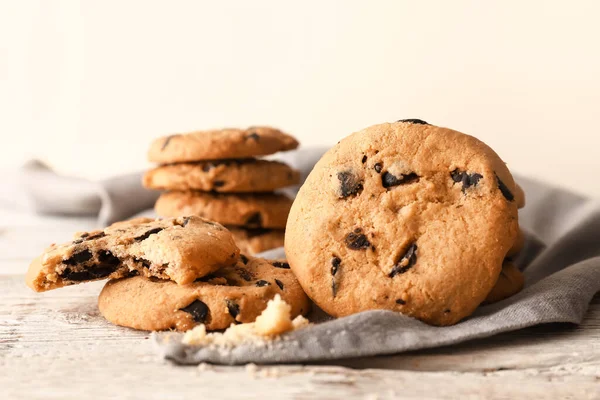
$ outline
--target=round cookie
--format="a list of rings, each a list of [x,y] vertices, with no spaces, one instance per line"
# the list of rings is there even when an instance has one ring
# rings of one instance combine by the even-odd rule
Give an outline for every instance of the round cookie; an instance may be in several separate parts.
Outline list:
[[[295,138],[276,129],[268,127],[251,127],[247,129],[229,129],[198,131],[187,133],[175,134],[159,138],[153,141],[148,152],[149,161],[163,164],[206,160],[229,159],[236,159],[253,157],[272,154],[281,151],[291,150],[297,148],[299,143]]]
[[[499,278],[495,285],[485,299],[485,303],[490,304],[506,299],[521,291],[524,286],[524,276],[520,270],[510,261],[506,261],[503,265]]]
[[[284,230],[278,229],[246,229],[234,227],[227,227],[233,236],[237,246],[239,247],[242,253],[247,254],[254,255],[262,252],[284,246]]]
[[[514,242],[518,231],[517,208],[514,198],[515,183],[504,163],[492,149],[475,138],[449,129],[433,126],[418,119],[376,125],[355,133],[342,140],[321,158],[301,188],[292,207],[286,229],[285,248],[289,263],[308,296],[329,315],[342,316],[373,309],[387,309],[403,313],[433,325],[450,325],[471,314],[485,298],[497,281],[505,255]]]
[[[239,253],[231,233],[219,224],[196,216],[171,219],[161,219],[140,218],[116,223],[102,230],[77,233],[73,241],[59,245],[51,245],[41,257],[36,258],[29,267],[25,281],[34,291],[43,291],[83,282],[101,279],[126,277],[135,274],[172,280],[180,284],[189,283],[224,266],[235,264]]]
[[[233,323],[253,322],[267,306],[267,302],[277,294],[292,307],[292,317],[308,312],[310,305],[308,299],[286,263],[242,256],[236,266],[223,268],[208,276],[189,285],[178,285],[171,281],[136,277],[108,281],[99,296],[98,304],[101,314],[109,321],[115,324],[132,328],[151,331],[173,329],[184,331],[202,323],[210,330],[225,329]]]
[[[148,188],[163,190],[194,190],[224,192],[269,192],[299,183],[300,173],[282,162],[252,159],[240,159],[238,160],[225,160],[163,165],[146,172],[143,178],[143,185]]]
[[[293,201],[284,195],[280,194],[220,194],[205,192],[182,192],[174,191],[161,194],[155,205],[155,210],[158,215],[166,217],[171,217],[183,215],[198,215],[220,223],[224,225],[244,226],[250,228],[270,228],[281,229],[285,228],[287,217]]]

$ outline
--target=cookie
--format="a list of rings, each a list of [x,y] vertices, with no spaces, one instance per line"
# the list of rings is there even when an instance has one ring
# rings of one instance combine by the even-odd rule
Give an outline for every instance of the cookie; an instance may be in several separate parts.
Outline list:
[[[523,230],[519,229],[517,235],[513,244],[506,255],[507,258],[511,258],[514,257],[520,253],[523,249],[525,245],[526,238],[524,233]]]
[[[237,246],[239,247],[242,253],[254,255],[269,250],[284,246],[284,230],[278,229],[247,229],[232,227],[228,227],[233,236]]]
[[[285,237],[285,249],[288,260],[299,281],[311,299],[328,314],[338,317],[373,309],[393,310],[435,325],[453,324],[471,314],[486,297],[498,279],[504,257],[514,242],[518,231],[517,208],[514,196],[515,183],[504,163],[492,149],[475,138],[456,131],[430,125],[419,119],[376,125],[350,135],[327,152],[316,165],[300,190],[290,212]]]
[[[222,267],[235,264],[239,254],[231,233],[219,224],[196,216],[173,219],[155,220],[147,218],[142,218],[116,223],[103,230],[75,234],[74,240],[68,243],[50,246],[43,255],[32,262],[26,275],[26,283],[35,291],[44,291],[82,282],[108,278],[118,278],[138,274],[172,280],[180,284],[189,283]]]
[[[487,296],[484,303],[494,303],[505,299],[514,295],[522,290],[524,286],[524,276],[520,270],[510,261],[506,261],[503,266],[499,277],[493,288]]]
[[[225,329],[233,323],[253,322],[266,307],[269,300],[279,294],[284,301],[291,306],[292,318],[298,315],[307,313],[309,309],[309,301],[290,269],[280,263],[267,261],[263,259],[241,256],[236,266],[225,267],[188,285],[178,285],[171,281],[138,277],[112,280],[107,283],[100,294],[98,301],[99,310],[106,319],[114,324],[149,331],[173,329],[184,331],[190,329],[199,324],[204,324],[207,330],[216,330]]]
[[[148,154],[149,161],[163,164],[207,160],[248,158],[272,154],[281,151],[291,150],[297,148],[299,143],[295,138],[276,129],[268,127],[252,127],[247,129],[230,129],[199,131],[171,135],[159,138],[152,142]]]
[[[281,229],[285,228],[287,217],[292,203],[291,199],[281,194],[220,194],[205,192],[185,192],[173,191],[164,193],[160,196],[155,205],[155,210],[158,215],[166,217],[173,217],[183,215],[198,215],[218,222],[224,225],[242,226],[250,228],[270,228]]]
[[[202,162],[173,164],[160,166],[147,172],[143,178],[143,185],[148,188],[163,190],[194,190],[224,192],[269,192],[299,183],[300,173],[282,162],[253,159],[206,161]]]
[[[517,184],[516,183],[515,190],[515,199],[517,203],[517,207],[520,209],[525,207],[526,204],[525,193],[521,186]]]

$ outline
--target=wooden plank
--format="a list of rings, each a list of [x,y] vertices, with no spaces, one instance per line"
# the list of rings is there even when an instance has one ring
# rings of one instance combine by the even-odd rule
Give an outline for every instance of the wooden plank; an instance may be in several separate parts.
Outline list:
[[[169,398],[256,398],[259,394],[277,398],[312,399],[317,398],[432,398],[447,399],[460,397],[481,398],[598,398],[600,383],[600,298],[596,297],[584,322],[580,327],[554,325],[534,328],[451,347],[394,356],[345,361],[344,365],[359,369],[324,365],[302,366],[282,366],[253,369],[241,367],[179,367],[157,359],[147,333],[114,326],[106,322],[98,313],[96,300],[103,282],[79,285],[41,294],[33,293],[23,284],[23,275],[13,276],[0,276],[0,396],[9,399],[104,397],[160,399]]]

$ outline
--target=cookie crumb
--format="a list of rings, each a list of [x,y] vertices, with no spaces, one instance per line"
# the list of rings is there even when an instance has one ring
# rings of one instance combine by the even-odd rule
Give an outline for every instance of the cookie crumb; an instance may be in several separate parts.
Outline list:
[[[275,336],[293,329],[292,321],[290,316],[291,312],[291,306],[281,299],[280,295],[278,293],[274,298],[268,302],[267,307],[256,319],[255,324],[255,328],[257,333],[264,336]]]

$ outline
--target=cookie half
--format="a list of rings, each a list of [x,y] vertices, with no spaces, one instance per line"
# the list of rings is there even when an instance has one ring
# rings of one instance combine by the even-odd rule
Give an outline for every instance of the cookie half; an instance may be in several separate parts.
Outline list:
[[[231,233],[219,224],[195,216],[172,219],[157,220],[146,218],[142,218],[116,223],[103,230],[76,234],[74,240],[68,243],[50,246],[43,255],[32,262],[27,273],[26,280],[27,285],[36,291],[44,291],[78,283],[108,278],[117,278],[139,274],[144,276],[170,279],[180,284],[189,283],[222,267],[235,264],[239,255],[239,250],[236,246]]]
[[[159,138],[152,142],[148,155],[149,161],[163,164],[207,160],[230,159],[239,159],[267,155],[282,151],[292,150],[298,147],[298,141],[291,136],[277,129],[268,127],[252,127],[247,129],[229,129],[198,131],[187,133],[175,134]]]
[[[299,183],[300,173],[282,162],[252,159],[238,160],[203,161],[204,162],[163,165],[146,172],[143,178],[143,185],[148,188],[163,190],[194,190],[224,192],[269,192]]]
[[[342,140],[321,158],[300,190],[290,212],[285,237],[285,248],[289,263],[309,297],[329,315],[343,316],[370,309],[390,309],[435,325],[453,324],[470,315],[486,297],[497,281],[505,255],[514,242],[518,231],[517,208],[514,195],[515,183],[504,163],[492,149],[475,138],[456,131],[430,125],[418,119],[371,126]]]
[[[511,262],[507,260],[503,265],[501,272],[497,281],[493,288],[487,296],[484,303],[494,303],[505,299],[514,295],[523,289],[525,281],[523,273]]]
[[[228,227],[233,236],[237,246],[239,247],[242,253],[253,255],[269,250],[281,247],[284,245],[284,230],[280,229],[248,229],[233,227]]]
[[[281,229],[285,228],[288,214],[292,204],[292,200],[286,196],[281,194],[219,194],[199,191],[187,192],[172,191],[161,194],[155,205],[155,211],[159,216],[172,217],[183,215],[198,215],[220,223],[226,225],[241,226],[251,228],[258,228]]]
[[[98,301],[99,310],[106,319],[114,324],[142,330],[151,331],[173,329],[184,331],[190,329],[199,324],[205,324],[207,330],[216,330],[225,329],[233,323],[252,322],[266,307],[269,300],[280,294],[282,299],[292,307],[292,318],[298,315],[307,313],[310,307],[308,299],[290,269],[282,268],[281,263],[241,256],[236,266],[225,267],[189,285],[178,285],[171,281],[136,277],[108,281],[100,294]]]

